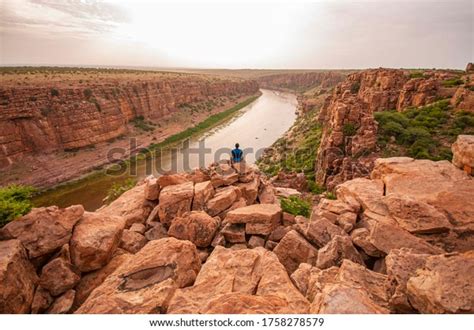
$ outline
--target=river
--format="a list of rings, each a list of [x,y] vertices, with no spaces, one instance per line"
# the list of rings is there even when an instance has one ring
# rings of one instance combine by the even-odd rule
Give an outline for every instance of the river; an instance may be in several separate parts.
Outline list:
[[[119,176],[103,175],[98,175],[70,184],[57,187],[42,194],[33,201],[36,206],[53,205],[64,207],[76,204],[82,204],[86,210],[93,211],[100,207],[104,198],[113,184],[132,177],[138,180],[143,178],[152,173],[158,175],[166,171],[183,171],[198,167],[206,166],[216,160],[229,158],[229,154],[235,143],[239,143],[245,154],[245,160],[249,163],[254,163],[263,149],[271,145],[289,129],[296,119],[297,100],[294,94],[262,89],[262,95],[229,119],[207,131],[196,135],[176,145],[153,154],[152,160],[141,160],[131,165],[125,174]]]

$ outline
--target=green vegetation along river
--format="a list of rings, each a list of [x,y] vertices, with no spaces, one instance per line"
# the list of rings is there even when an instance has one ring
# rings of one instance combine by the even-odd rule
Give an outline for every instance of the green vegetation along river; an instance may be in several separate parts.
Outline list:
[[[248,163],[254,163],[263,149],[270,146],[290,128],[296,118],[297,99],[294,94],[280,92],[268,90],[261,90],[262,94],[259,98],[244,107],[216,126],[197,132],[181,141],[161,148],[160,144],[152,153],[152,160],[141,159],[130,163],[125,172],[120,175],[107,175],[102,172],[93,174],[84,179],[48,190],[34,199],[35,206],[56,205],[63,207],[75,204],[83,204],[86,210],[93,211],[101,206],[111,187],[129,180],[139,180],[152,173],[158,175],[166,171],[180,171],[208,165],[217,159],[228,159],[230,150],[237,141],[245,152],[245,158]]]

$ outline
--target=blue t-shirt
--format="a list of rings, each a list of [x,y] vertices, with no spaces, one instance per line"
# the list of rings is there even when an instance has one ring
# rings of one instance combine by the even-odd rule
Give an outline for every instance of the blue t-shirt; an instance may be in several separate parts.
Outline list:
[[[232,150],[232,158],[233,162],[241,162],[243,153],[241,149],[236,148]]]

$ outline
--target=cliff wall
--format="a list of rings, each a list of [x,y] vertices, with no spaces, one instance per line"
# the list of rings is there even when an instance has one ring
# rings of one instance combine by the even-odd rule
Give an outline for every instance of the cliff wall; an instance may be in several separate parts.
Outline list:
[[[125,135],[130,131],[127,123],[136,118],[151,121],[158,124],[160,120],[170,114],[180,111],[189,111],[191,116],[193,111],[211,108],[231,99],[258,92],[258,85],[255,81],[234,79],[213,78],[197,75],[162,73],[132,74],[128,73],[100,74],[95,73],[65,74],[48,74],[44,75],[26,73],[13,75],[5,74],[1,76],[0,99],[0,168],[8,167],[28,155],[44,154],[87,147]]]
[[[441,70],[432,70],[423,72],[411,72],[406,70],[392,69],[370,69],[350,74],[345,80],[336,86],[332,94],[326,101],[319,113],[318,118],[323,128],[321,143],[317,154],[316,167],[316,182],[332,190],[336,185],[356,177],[367,176],[373,166],[373,162],[377,155],[373,154],[377,151],[377,131],[378,125],[374,117],[375,112],[390,110],[396,110],[402,112],[409,108],[423,106],[442,99],[450,99],[451,106],[456,111],[474,111],[471,100],[474,94],[472,84],[472,74]]]

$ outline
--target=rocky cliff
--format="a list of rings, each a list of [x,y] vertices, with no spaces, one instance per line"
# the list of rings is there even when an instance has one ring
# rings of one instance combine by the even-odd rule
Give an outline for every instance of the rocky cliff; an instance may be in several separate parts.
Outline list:
[[[374,159],[380,155],[377,140],[378,124],[374,117],[374,113],[382,111],[393,110],[402,112],[409,108],[418,107],[443,99],[449,99],[454,111],[468,111],[473,112],[472,99],[474,95],[472,80],[472,73],[464,73],[450,71],[432,70],[421,72],[411,72],[403,70],[389,69],[372,69],[354,73],[348,76],[346,80],[336,86],[332,94],[326,101],[319,113],[318,118],[323,128],[321,143],[317,154],[316,173],[316,181],[332,190],[338,184],[356,177],[367,176],[373,167]]]
[[[85,212],[81,205],[60,209],[54,206],[36,209],[0,229],[0,313],[220,313],[474,313],[474,287],[472,283],[474,268],[474,209],[470,198],[474,193],[474,179],[447,161],[416,160],[405,157],[377,159],[370,177],[350,180],[336,187],[336,199],[322,198],[314,204],[310,217],[296,216],[282,211],[281,197],[302,196],[298,190],[274,186],[256,168],[243,165],[213,164],[207,169],[148,178],[110,204],[94,212]],[[473,163],[472,137],[465,136],[456,147],[458,167]]]
[[[341,71],[319,71],[317,72],[285,73],[279,73],[261,76],[256,79],[262,88],[279,89],[303,92],[314,88],[323,89],[329,89],[338,83],[344,80],[345,76],[345,73]]]
[[[128,134],[131,130],[126,124],[135,119],[149,121],[159,125],[161,120],[172,113],[187,112],[191,117],[194,111],[208,110],[243,96],[258,92],[258,83],[249,80],[212,78],[199,75],[187,74],[109,71],[105,72],[81,70],[77,73],[52,72],[2,74],[0,92],[0,167],[9,167],[27,155],[38,155],[87,147]]]

